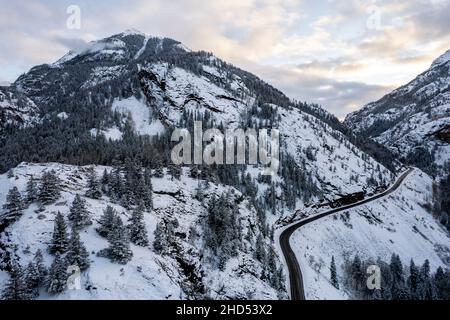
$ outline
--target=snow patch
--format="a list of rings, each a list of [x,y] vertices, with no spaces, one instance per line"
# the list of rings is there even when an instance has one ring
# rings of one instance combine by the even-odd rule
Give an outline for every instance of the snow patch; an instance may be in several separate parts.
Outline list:
[[[130,115],[135,125],[135,131],[141,135],[147,135],[154,136],[164,133],[165,128],[161,121],[157,119],[153,119],[151,110],[144,102],[139,100],[134,97],[130,97],[130,98],[122,100],[115,100],[112,106],[112,110],[119,112],[125,115]]]
[[[114,128],[110,128],[103,130],[99,130],[95,128],[91,129],[90,132],[93,137],[95,137],[99,134],[104,135],[107,140],[117,141],[122,139],[122,132],[116,127],[112,127]]]
[[[62,120],[64,120],[68,119],[69,115],[65,112],[62,112],[58,114],[57,117]]]

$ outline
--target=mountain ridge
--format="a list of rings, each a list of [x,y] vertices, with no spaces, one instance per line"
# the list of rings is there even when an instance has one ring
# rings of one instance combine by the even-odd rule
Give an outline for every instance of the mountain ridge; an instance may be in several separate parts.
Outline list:
[[[450,150],[447,142],[438,137],[446,137],[437,133],[446,131],[450,123],[450,49],[434,61],[429,69],[419,75],[407,84],[398,88],[377,101],[367,104],[363,108],[348,115],[344,122],[349,127],[367,137],[373,138],[380,143],[389,147],[407,163],[417,165],[431,173],[440,175],[445,168],[445,163],[450,160]]]

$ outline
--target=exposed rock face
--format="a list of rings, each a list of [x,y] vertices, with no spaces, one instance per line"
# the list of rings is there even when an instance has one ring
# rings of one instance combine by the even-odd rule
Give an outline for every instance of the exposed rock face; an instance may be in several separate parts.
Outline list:
[[[33,101],[28,98],[24,95],[18,92],[6,87],[0,87],[0,129],[6,126],[10,125],[22,127],[29,126],[37,122],[39,118],[39,110]]]

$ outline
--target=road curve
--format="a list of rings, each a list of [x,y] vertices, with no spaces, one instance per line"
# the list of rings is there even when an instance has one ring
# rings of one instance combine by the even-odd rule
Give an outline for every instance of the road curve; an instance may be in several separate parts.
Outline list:
[[[367,199],[361,201],[353,204],[330,210],[293,224],[282,232],[279,239],[281,248],[287,265],[288,266],[290,286],[291,296],[291,300],[306,300],[305,295],[302,274],[298,262],[289,242],[291,236],[296,230],[305,225],[317,220],[335,213],[359,206],[371,202],[388,195],[396,191],[410,173],[415,169],[410,168],[400,176],[394,184],[394,185],[384,192]]]

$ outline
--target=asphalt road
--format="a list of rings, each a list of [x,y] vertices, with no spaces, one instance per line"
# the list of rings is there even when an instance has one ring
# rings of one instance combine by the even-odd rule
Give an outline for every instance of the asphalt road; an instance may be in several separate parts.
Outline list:
[[[414,169],[411,168],[404,172],[401,176],[394,184],[394,185],[384,192],[369,198],[353,204],[330,210],[293,224],[282,232],[280,236],[280,245],[288,267],[290,284],[291,300],[306,300],[304,290],[302,274],[296,257],[290,245],[290,237],[296,230],[305,225],[327,216],[343,211],[371,202],[388,195],[396,191],[406,178]]]

